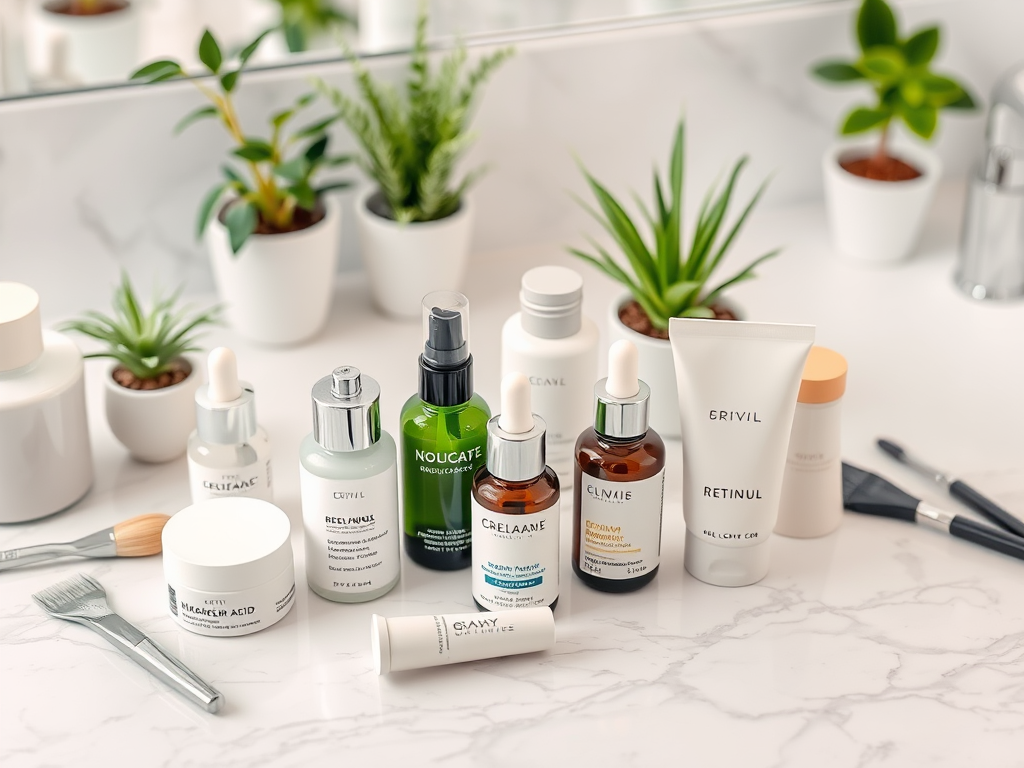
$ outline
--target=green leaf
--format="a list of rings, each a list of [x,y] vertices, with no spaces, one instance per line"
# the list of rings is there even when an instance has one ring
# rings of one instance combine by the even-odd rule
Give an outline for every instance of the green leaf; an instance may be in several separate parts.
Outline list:
[[[862,51],[866,51],[874,46],[885,45],[891,46],[897,44],[897,30],[895,18],[891,9],[884,0],[863,0],[857,19],[857,37]]]
[[[202,119],[210,117],[215,117],[219,114],[217,109],[211,105],[205,107],[201,107],[189,113],[176,124],[173,130],[174,134],[179,134],[192,124]]]
[[[813,74],[821,79],[831,82],[845,82],[863,80],[865,79],[865,75],[851,64],[844,62],[825,62],[818,65],[813,68]]]
[[[282,24],[282,30],[289,53],[300,53],[306,51],[307,47],[306,36],[301,24],[287,22]]]
[[[350,188],[352,185],[352,181],[339,181],[335,182],[329,183],[320,186],[315,189],[316,196],[318,197],[326,192]]]
[[[861,107],[853,110],[847,117],[841,129],[841,135],[850,135],[865,132],[880,126],[891,118],[891,113],[884,109],[871,109]]]
[[[928,73],[921,78],[920,82],[925,92],[928,105],[938,108],[952,107],[958,109],[970,109],[974,107],[974,102],[961,85],[951,78]],[[960,106],[968,102],[970,106]]]
[[[926,140],[930,140],[937,126],[937,109],[927,105],[919,107],[904,105],[900,111],[900,115],[912,132]]]
[[[231,184],[227,183],[222,183],[209,191],[203,199],[199,208],[196,223],[196,239],[201,239],[218,202],[226,191],[231,188]]]
[[[922,66],[928,64],[936,54],[940,38],[940,33],[938,27],[930,27],[918,31],[902,44],[903,53],[909,66]]]
[[[670,315],[678,317],[687,308],[691,306],[696,299],[703,285],[703,281],[680,281],[668,287],[665,292],[664,297]]]
[[[288,193],[295,197],[298,207],[311,212],[316,206],[316,193],[308,183],[303,180],[287,189]]]
[[[159,60],[146,65],[135,71],[130,77],[131,80],[145,80],[149,82],[155,82],[172,77],[181,76],[185,74],[178,62],[171,60]]]
[[[965,110],[973,110],[977,108],[977,105],[973,97],[965,90],[963,90],[961,96],[957,99],[944,105],[944,108],[948,109]]]
[[[681,316],[687,318],[712,319],[715,317],[715,313],[710,307],[702,305],[698,305],[690,307],[683,311]]]
[[[919,107],[923,105],[926,97],[926,92],[920,80],[906,80],[900,84],[899,89],[900,94],[904,102],[913,107]]]
[[[334,122],[339,118],[336,114],[329,117],[304,126],[295,132],[292,137],[293,141],[314,136],[321,134]]]
[[[268,142],[257,139],[247,139],[245,144],[241,147],[234,149],[233,154],[245,160],[252,162],[262,162],[270,160],[274,154],[273,148]]]
[[[271,118],[271,123],[274,128],[279,129],[283,127],[295,114],[295,109],[285,109],[274,114]]]
[[[237,254],[249,237],[255,231],[258,217],[256,207],[247,200],[238,200],[230,205],[226,213],[224,222],[229,234],[230,246],[233,253]]]
[[[239,55],[240,64],[244,66],[251,57],[256,51],[263,40],[273,29],[269,29],[263,32],[244,48],[242,50]]]
[[[223,165],[221,168],[222,173],[225,178],[244,189],[248,189],[248,183],[235,169],[227,165]]]
[[[898,48],[886,46],[878,46],[866,52],[858,63],[861,70],[871,79],[886,82],[892,82],[898,80],[907,68],[903,55]]]
[[[241,73],[241,69],[237,69],[228,72],[223,75],[220,80],[223,90],[227,93],[231,93],[234,89],[237,83],[239,76]]]
[[[287,181],[294,182],[302,181],[308,173],[309,169],[309,164],[305,157],[297,157],[289,161],[279,164],[274,167],[274,174],[279,177]]]
[[[198,49],[198,56],[201,62],[214,74],[218,73],[223,60],[222,53],[219,45],[209,29],[205,29],[200,41]]]
[[[305,159],[311,164],[315,164],[323,158],[329,142],[329,136],[323,136],[307,148],[304,154]]]

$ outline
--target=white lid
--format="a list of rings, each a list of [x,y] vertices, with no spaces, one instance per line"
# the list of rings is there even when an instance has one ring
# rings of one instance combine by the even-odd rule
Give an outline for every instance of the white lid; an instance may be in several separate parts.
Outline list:
[[[0,282],[0,372],[12,370],[30,364],[43,354],[42,326],[39,311],[39,296],[33,289],[21,283],[9,282]]]
[[[376,674],[380,675],[389,673],[391,668],[391,659],[390,640],[387,621],[385,617],[373,613],[371,620],[371,644]]]
[[[684,567],[694,577],[709,584],[726,587],[746,586],[758,582],[767,575],[770,559],[770,544],[769,539],[751,546],[735,547],[716,546],[687,531],[684,554]]]
[[[564,338],[576,334],[581,328],[581,310],[583,281],[581,276],[572,269],[559,266],[543,266],[531,269],[524,274],[521,281],[520,302],[522,311],[521,320],[524,331],[541,338]]]
[[[171,517],[163,529],[162,540],[164,571],[168,582],[207,592],[235,592],[259,586],[278,576],[283,570],[294,567],[290,538],[290,520],[281,509],[266,501],[243,497],[225,497],[200,502],[187,507]]]

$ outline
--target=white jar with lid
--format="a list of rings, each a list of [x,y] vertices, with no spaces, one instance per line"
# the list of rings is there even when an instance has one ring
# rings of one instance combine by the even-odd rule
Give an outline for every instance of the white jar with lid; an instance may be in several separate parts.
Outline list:
[[[293,606],[295,593],[293,556],[290,539],[290,521],[283,511],[269,502],[248,497],[223,497],[193,504],[170,518],[162,532],[163,563],[171,617],[184,629],[206,636],[236,636],[249,634],[271,626],[283,618]]]
[[[841,443],[841,404],[845,389],[848,365],[844,357],[835,351],[814,345],[810,352],[803,372],[789,445],[778,517],[774,532],[785,536],[807,538],[824,536],[839,528],[843,515]]]
[[[38,294],[28,286],[12,282],[0,282],[0,523],[13,523],[37,519],[67,508],[86,494],[93,481],[93,468],[87,421],[81,352],[71,340],[59,333],[42,329]]]

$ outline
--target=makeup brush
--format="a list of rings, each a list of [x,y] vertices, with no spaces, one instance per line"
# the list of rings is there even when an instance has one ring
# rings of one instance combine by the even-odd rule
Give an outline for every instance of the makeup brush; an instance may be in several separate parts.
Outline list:
[[[141,515],[122,522],[112,527],[68,543],[47,544],[0,551],[0,571],[69,556],[89,557],[93,558],[150,556],[161,552],[161,532],[170,516],[154,513]]]
[[[927,523],[951,535],[1019,559],[1024,559],[1024,538],[976,521],[970,518],[944,511],[911,496],[883,478],[843,462],[842,466],[844,507],[852,511],[915,522]]]

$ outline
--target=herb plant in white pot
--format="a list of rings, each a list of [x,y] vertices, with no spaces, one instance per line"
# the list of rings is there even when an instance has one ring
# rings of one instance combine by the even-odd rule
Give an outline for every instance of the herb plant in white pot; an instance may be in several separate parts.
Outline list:
[[[237,62],[227,67],[218,43],[207,29],[199,45],[199,58],[214,78],[211,82],[187,75],[176,61],[157,61],[142,68],[132,76],[152,83],[187,76],[212,103],[188,113],[177,125],[179,131],[204,118],[218,119],[236,144],[230,155],[242,167],[222,166],[223,180],[209,192],[200,205],[196,235],[205,236],[215,279],[229,323],[244,337],[270,345],[289,345],[304,341],[318,332],[326,320],[334,290],[334,275],[340,241],[341,223],[340,203],[326,192],[349,186],[345,181],[317,184],[315,179],[325,168],[345,164],[349,157],[328,155],[329,139],[325,132],[335,117],[320,118],[289,132],[290,123],[316,99],[315,94],[304,95],[293,105],[270,116],[270,137],[260,139],[242,129],[232,97],[238,86],[239,76],[262,40],[263,35],[241,51]]]
[[[112,316],[90,311],[63,326],[61,330],[78,332],[104,343],[106,349],[88,354],[84,358],[109,358],[113,361],[104,377],[106,416],[112,432],[137,460],[153,463],[169,461],[184,454],[189,436],[195,426],[194,396],[202,381],[198,359],[189,354],[200,351],[196,341],[201,327],[218,322],[220,308],[190,313],[187,307],[178,307],[178,292],[168,297],[155,296],[150,310],[146,313],[138,300],[127,275],[123,274],[114,295]]]
[[[736,183],[748,158],[737,160],[723,188],[709,190],[699,212],[687,254],[683,231],[684,124],[676,126],[666,186],[655,170],[653,185],[653,212],[637,197],[636,202],[651,233],[646,240],[618,200],[583,168],[584,174],[600,210],[580,200],[580,204],[603,226],[626,263],[612,256],[597,240],[588,237],[591,252],[570,248],[570,252],[594,266],[624,286],[628,291],[610,304],[608,324],[610,343],[627,338],[638,348],[638,376],[651,387],[650,424],[662,437],[680,437],[680,420],[673,357],[668,335],[669,318],[684,317],[730,320],[739,320],[737,311],[724,299],[728,289],[755,276],[756,266],[778,254],[778,249],[761,255],[736,274],[718,283],[710,283],[768,183],[764,182],[729,228],[724,227]]]
[[[923,146],[909,143],[893,146],[893,124],[901,123],[924,142],[933,139],[941,110],[973,110],[976,104],[964,86],[949,77],[933,73],[930,67],[941,40],[938,26],[918,30],[906,38],[899,37],[895,16],[884,0],[863,0],[857,16],[856,32],[861,54],[856,61],[828,61],[815,66],[812,73],[824,81],[842,84],[868,84],[874,89],[875,101],[869,105],[855,107],[844,119],[839,132],[844,137],[874,132],[879,135],[875,145],[841,143],[828,150],[823,159],[826,203],[835,246],[844,254],[868,262],[883,264],[901,261],[913,250],[941,173],[940,157]]]
[[[352,60],[363,104],[321,83],[338,110],[338,117],[347,125],[363,151],[357,161],[375,184],[357,199],[356,209],[362,253],[376,304],[388,314],[403,318],[419,318],[422,295],[438,289],[458,290],[461,285],[468,259],[473,217],[472,206],[466,192],[481,172],[477,170],[456,180],[455,165],[474,139],[467,129],[476,93],[483,82],[512,52],[503,48],[484,58],[464,76],[467,53],[461,45],[442,61],[435,75],[430,68],[426,37],[427,17],[422,5],[404,93],[387,84],[376,82],[357,60]]]

